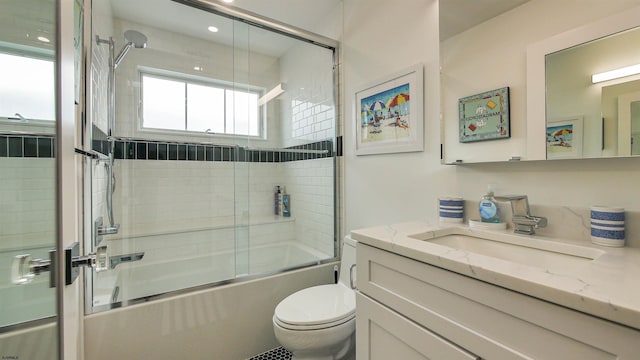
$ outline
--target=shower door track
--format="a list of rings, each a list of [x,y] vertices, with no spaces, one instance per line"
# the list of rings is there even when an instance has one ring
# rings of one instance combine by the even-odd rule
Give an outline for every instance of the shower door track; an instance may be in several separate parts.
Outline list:
[[[259,15],[248,11],[224,6],[224,5],[204,0],[172,0],[172,1],[195,8],[239,21],[262,28],[303,41],[311,43],[329,49],[334,50],[339,46],[337,41],[299,28],[271,19]]]
[[[252,275],[248,275],[214,282],[192,287],[170,291],[134,299],[127,300],[116,302],[106,305],[91,306],[91,313],[97,313],[117,308],[173,297],[204,290],[211,289],[222,286],[245,282],[286,273],[288,272],[331,263],[339,261],[339,258],[335,257],[334,258],[326,259],[284,268],[274,271]],[[117,294],[120,288],[116,287],[112,296]]]

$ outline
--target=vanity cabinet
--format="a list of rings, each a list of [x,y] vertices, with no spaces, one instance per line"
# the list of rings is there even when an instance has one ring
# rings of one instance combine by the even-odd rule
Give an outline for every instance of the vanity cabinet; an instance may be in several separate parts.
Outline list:
[[[357,243],[357,266],[358,284],[356,330],[358,359],[382,359],[386,358],[419,359],[619,359],[637,359],[640,354],[640,331],[615,323],[538,299],[364,244]]]

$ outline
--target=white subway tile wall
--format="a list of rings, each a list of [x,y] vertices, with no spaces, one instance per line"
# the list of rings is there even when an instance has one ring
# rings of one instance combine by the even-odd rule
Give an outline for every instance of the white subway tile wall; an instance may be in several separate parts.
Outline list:
[[[103,217],[103,223],[106,224],[109,222],[106,203],[107,185],[107,169],[105,161],[98,161],[94,160],[91,162],[92,200],[91,204],[92,208],[92,219],[98,219],[99,217]],[[114,222],[118,222],[114,220]]]
[[[296,239],[309,246],[326,254],[332,254],[334,250],[334,173],[333,158],[298,161],[285,163],[286,190],[291,196],[291,211],[296,220]]]
[[[251,224],[248,231],[248,244],[259,245],[289,240],[299,241],[326,254],[333,255],[333,158],[277,163],[165,161],[117,160],[115,166],[117,187],[114,196],[114,211],[117,223],[121,223],[121,232],[116,237],[128,237],[213,227]],[[279,223],[274,215],[274,192],[277,185],[284,186],[291,197],[292,218],[295,226],[287,222],[271,227],[264,226],[270,222]]]
[[[56,216],[55,193],[56,189],[55,172],[55,158],[0,158],[0,185],[0,204],[0,251],[23,248],[52,246],[55,242],[55,226]]]
[[[282,96],[281,104],[283,143],[284,147],[335,138],[336,125],[335,116],[333,77],[326,75],[326,69],[333,68],[333,59],[326,49],[308,44],[301,44],[291,49],[281,58],[280,63],[283,80],[286,84],[286,91]]]
[[[93,46],[90,66],[91,92],[91,117],[93,125],[97,127],[107,134],[108,127],[108,75],[109,49],[107,44],[97,46]],[[100,36],[104,36],[102,33]]]

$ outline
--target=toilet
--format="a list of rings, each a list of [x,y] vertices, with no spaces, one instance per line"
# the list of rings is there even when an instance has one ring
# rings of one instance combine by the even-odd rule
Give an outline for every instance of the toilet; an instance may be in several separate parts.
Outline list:
[[[335,284],[315,286],[298,291],[285,298],[276,306],[273,318],[274,331],[276,338],[285,349],[292,353],[292,360],[337,360],[354,358],[355,340],[355,292],[350,285],[355,282],[355,252],[356,242],[347,236],[343,242],[339,281]]]

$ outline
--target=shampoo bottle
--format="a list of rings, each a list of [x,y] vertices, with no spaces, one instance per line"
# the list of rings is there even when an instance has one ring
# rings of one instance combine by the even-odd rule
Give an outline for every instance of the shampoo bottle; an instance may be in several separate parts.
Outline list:
[[[276,190],[274,196],[274,215],[279,216],[281,215],[281,210],[282,204],[281,206],[282,200],[282,194],[280,188],[280,186],[276,186]]]
[[[491,186],[488,186],[488,190],[486,194],[482,197],[479,203],[479,209],[480,217],[482,222],[493,223],[500,223],[500,217],[499,219],[498,209],[496,205],[494,197],[494,193]]]

